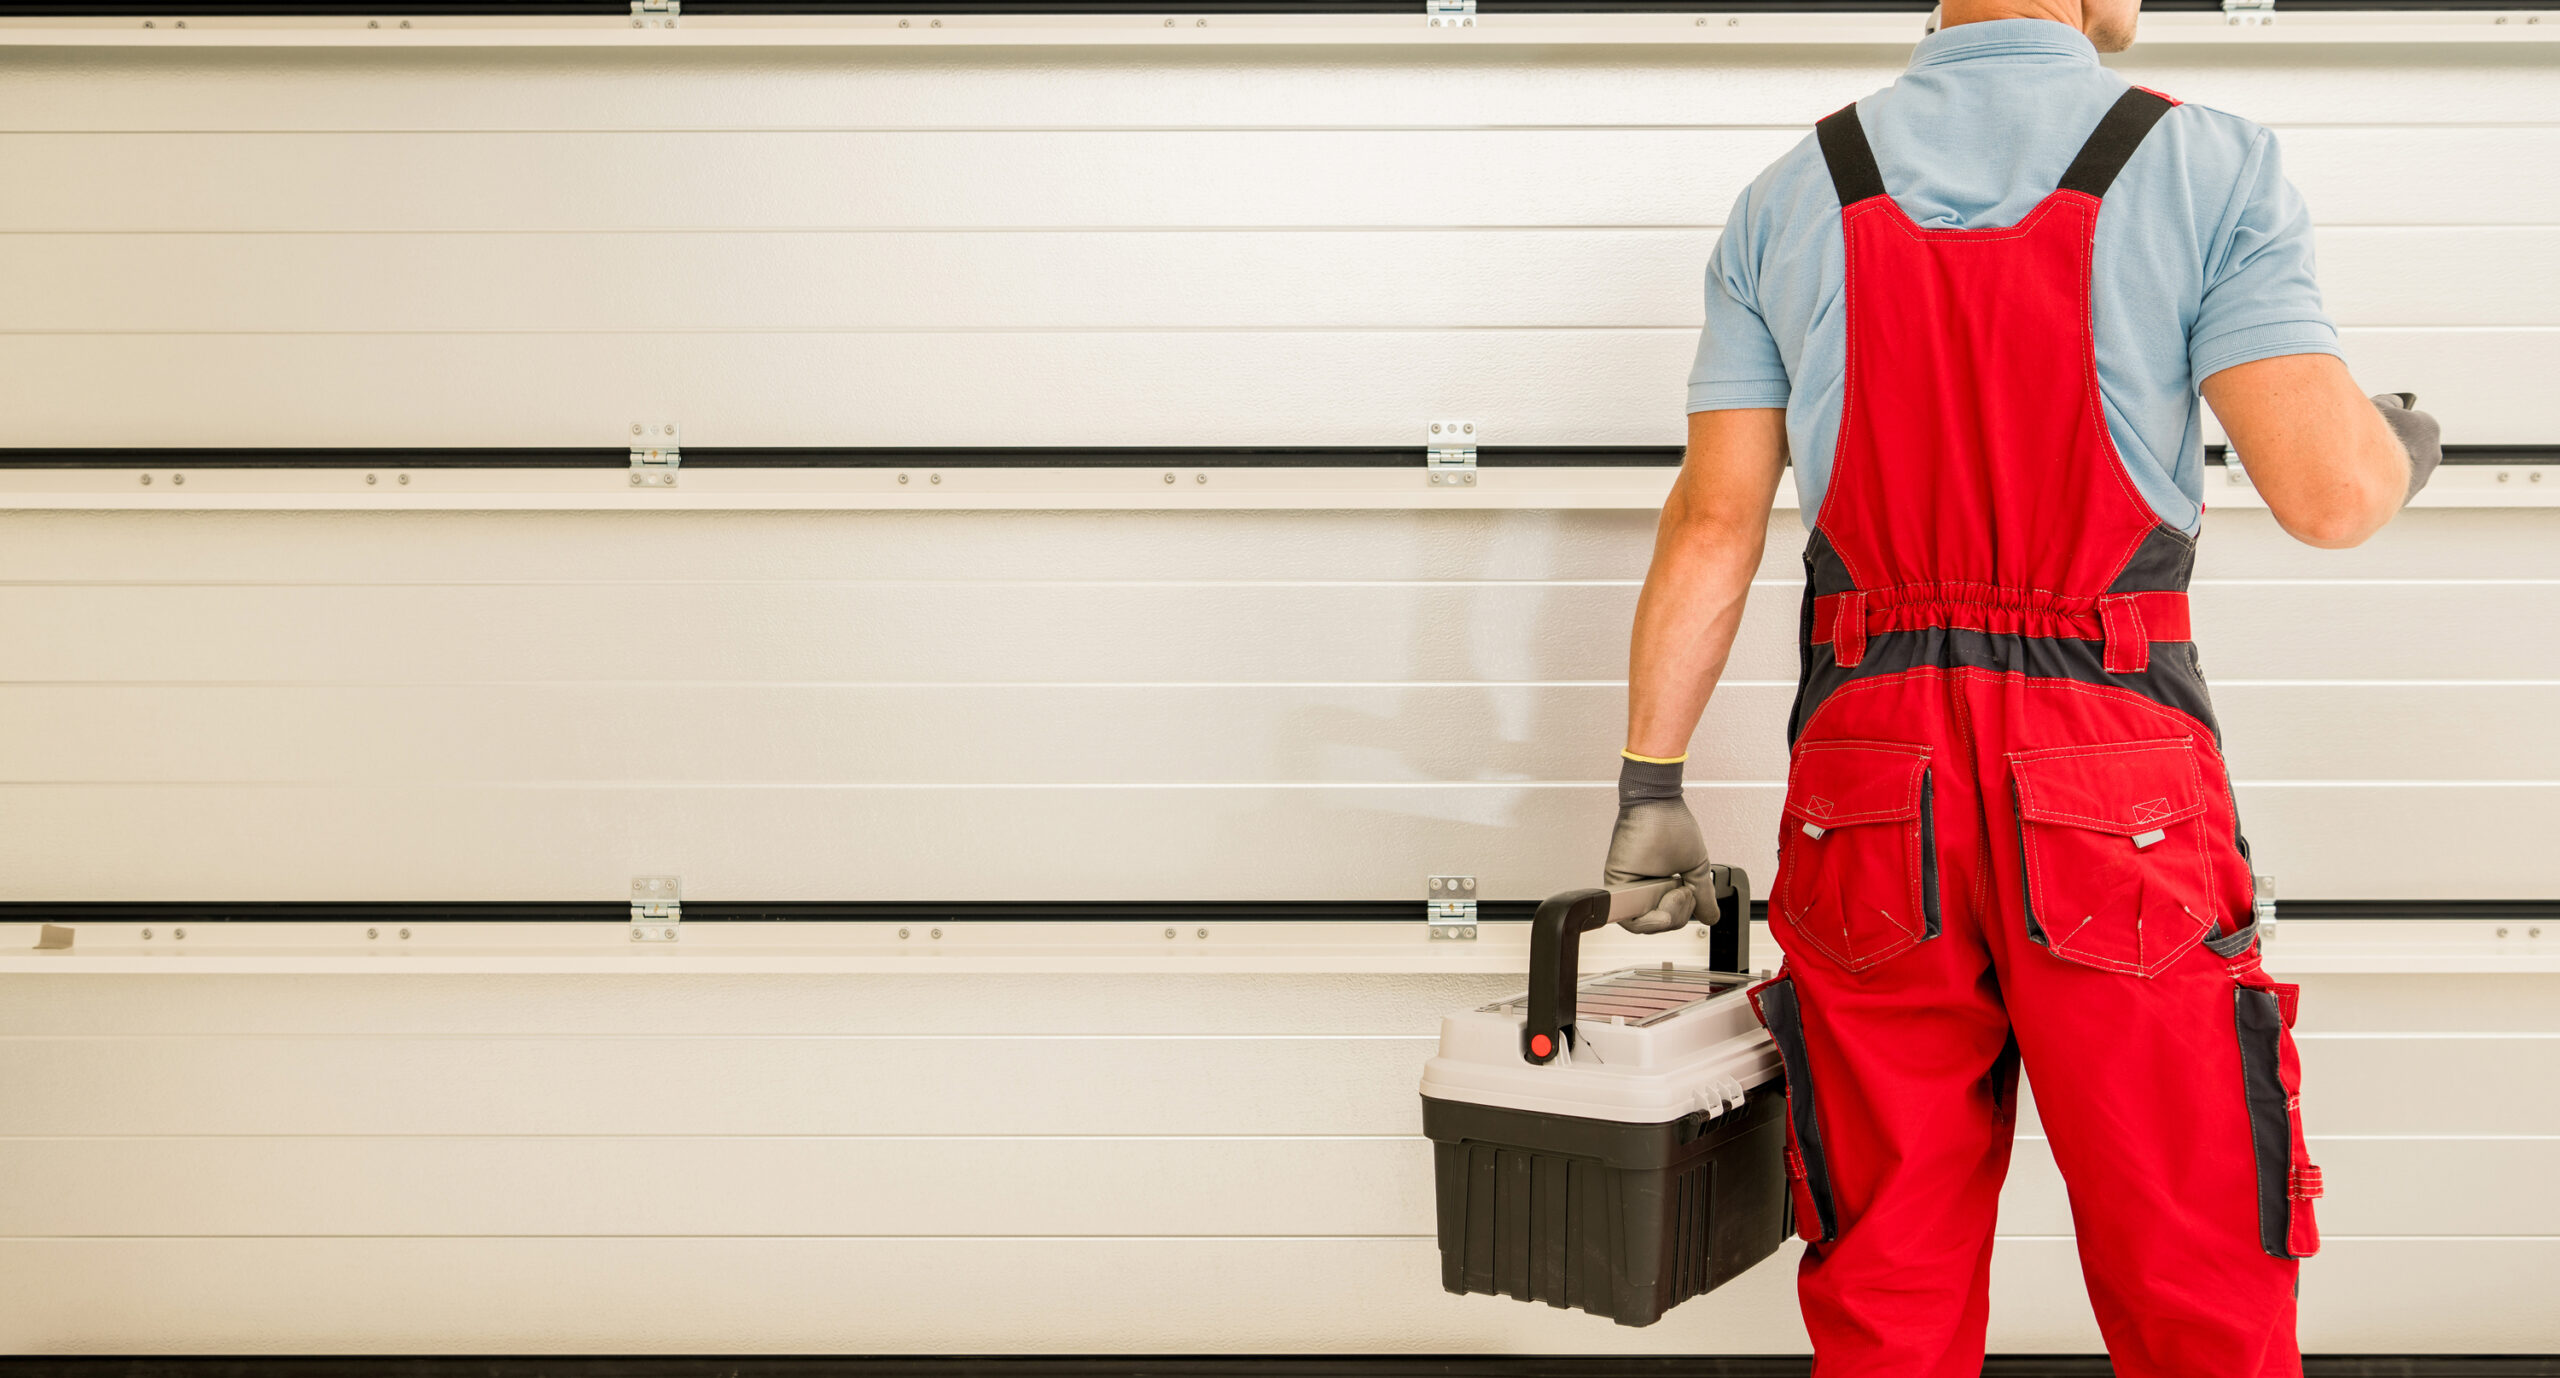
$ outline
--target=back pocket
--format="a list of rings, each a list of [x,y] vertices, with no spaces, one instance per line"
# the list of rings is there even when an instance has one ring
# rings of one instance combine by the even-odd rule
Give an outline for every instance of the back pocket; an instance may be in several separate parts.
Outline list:
[[[2211,931],[2214,913],[2201,767],[2191,740],[2180,738],[2014,753],[2008,757],[2020,821],[2029,934],[2060,957],[2097,968],[2151,977],[2164,970]]]
[[[1869,741],[1821,741],[1798,744],[1787,786],[1773,905],[1799,940],[1850,971],[1865,970],[1939,934],[1940,925],[1929,750],[1923,746]]]

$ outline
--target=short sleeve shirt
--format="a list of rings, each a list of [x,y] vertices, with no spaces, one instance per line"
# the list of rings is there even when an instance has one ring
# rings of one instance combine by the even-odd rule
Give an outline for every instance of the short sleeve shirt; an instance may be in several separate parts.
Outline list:
[[[2283,173],[2275,140],[2263,127],[2215,109],[2180,104],[2150,132],[2103,200],[2094,249],[2092,304],[2099,385],[2110,434],[2135,484],[2168,525],[2192,532],[2201,518],[2203,451],[2197,386],[2207,375],[2242,363],[2289,354],[2340,352],[2316,285],[2310,217]],[[1888,193],[1922,227],[1976,229],[2014,224],[2051,191],[2098,120],[2127,87],[2076,29],[2049,20],[2014,19],[1953,26],[1925,39],[1897,83],[1858,102]],[[1831,465],[1847,371],[1841,204],[1812,135],[1755,179],[1736,203],[1707,266],[1705,324],[1688,387],[1688,411],[1784,406],[1804,521],[1814,522]]]

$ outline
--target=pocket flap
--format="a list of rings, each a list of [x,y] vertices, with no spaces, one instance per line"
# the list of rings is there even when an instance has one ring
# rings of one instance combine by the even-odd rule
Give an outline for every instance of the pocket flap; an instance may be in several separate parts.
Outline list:
[[[2010,754],[2021,817],[2033,822],[2066,825],[2135,838],[2203,814],[2202,779],[2192,741],[2181,738]]]
[[[1786,812],[1821,828],[1911,820],[1920,814],[1923,776],[1929,763],[1929,749],[1918,745],[1842,740],[1799,744],[1791,769],[1784,806]]]

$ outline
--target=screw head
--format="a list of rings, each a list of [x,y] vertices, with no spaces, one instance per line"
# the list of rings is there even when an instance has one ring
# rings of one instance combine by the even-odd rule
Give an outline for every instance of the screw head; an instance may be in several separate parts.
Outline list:
[[[184,940],[187,935],[185,928],[175,928],[173,931],[173,938],[180,940]]]
[[[1209,480],[1205,472],[1195,474],[1195,482],[1204,486]]]
[[[1167,484],[1171,484],[1176,481],[1176,477],[1174,473],[1167,471],[1162,477],[1162,481]]]
[[[153,481],[152,477],[149,473],[140,474],[139,481],[143,486],[149,486]]]
[[[631,424],[630,431],[633,436],[641,436],[644,432],[644,427],[642,423],[635,422]]]
[[[1166,940],[1173,940],[1176,936],[1176,931],[1172,928],[1166,928],[1163,935]]]
[[[370,940],[375,940],[379,938],[380,934],[378,928],[368,928],[366,931],[366,937]]]
[[[943,930],[937,927],[929,931],[929,937],[937,941],[943,937]]]
[[[172,484],[181,486],[186,482],[183,473],[173,474],[171,480]]]
[[[1197,929],[1195,936],[1198,939],[1204,940],[1208,938],[1210,932],[1204,927]]]
[[[366,475],[365,481],[368,486],[373,486],[378,484],[378,475],[370,473]]]
[[[407,940],[411,938],[412,934],[409,928],[404,927],[399,930],[398,935],[400,939]]]
[[[2509,937],[2509,929],[2502,926],[2495,929],[2495,936],[2501,939]]]
[[[154,936],[154,930],[147,927],[141,930],[140,937],[146,941],[152,940]]]
[[[905,473],[900,473],[897,477],[897,482],[902,485],[910,483],[910,476]]]
[[[942,476],[937,473],[929,475],[929,480],[931,484],[938,485],[942,483]]]
[[[403,473],[398,476],[398,483],[405,486],[411,482],[409,474]]]
[[[903,927],[898,930],[898,937],[902,940],[907,940],[910,936],[910,930]]]

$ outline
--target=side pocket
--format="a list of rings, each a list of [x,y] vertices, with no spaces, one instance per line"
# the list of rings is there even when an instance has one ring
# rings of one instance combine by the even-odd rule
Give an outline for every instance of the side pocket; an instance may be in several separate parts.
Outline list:
[[[2192,740],[2176,738],[2009,754],[2019,824],[2029,936],[2059,956],[2090,967],[2155,977],[2214,929],[2216,909],[2205,821],[2202,769]]]
[[[2263,1250],[2279,1259],[2306,1259],[2318,1253],[2320,1242],[2313,1203],[2323,1192],[2322,1174],[2309,1160],[2300,1111],[2300,1063],[2290,1032],[2300,987],[2270,982],[2264,985],[2241,984],[2235,987],[2235,1021],[2257,1178],[2259,1222]]]
[[[1798,1235],[1809,1242],[1822,1243],[1837,1236],[1836,1210],[1805,1043],[1801,1011],[1792,977],[1782,974],[1748,992],[1754,1009],[1779,1051],[1784,1071],[1788,1117],[1785,1159]]]
[[[1840,740],[1799,743],[1790,769],[1779,841],[1779,870],[1772,896],[1773,912],[1793,935],[1848,971],[1863,971],[1938,935],[1941,922],[1934,829],[1934,800],[1928,747],[1896,743]]]

